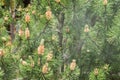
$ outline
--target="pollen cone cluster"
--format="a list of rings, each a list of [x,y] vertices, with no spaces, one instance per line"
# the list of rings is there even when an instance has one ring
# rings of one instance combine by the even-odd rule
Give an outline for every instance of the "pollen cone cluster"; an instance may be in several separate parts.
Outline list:
[[[25,31],[25,36],[28,40],[30,36],[30,33],[29,28],[26,28]]]
[[[70,65],[70,70],[75,70],[76,64],[76,60],[72,60],[72,63]]]
[[[25,16],[25,22],[28,23],[30,22],[30,15],[27,13]]]
[[[47,10],[45,14],[47,20],[50,20],[52,18],[52,14],[51,10]]]
[[[47,62],[44,66],[43,64],[42,73],[46,74],[44,73],[48,73],[48,64]]]

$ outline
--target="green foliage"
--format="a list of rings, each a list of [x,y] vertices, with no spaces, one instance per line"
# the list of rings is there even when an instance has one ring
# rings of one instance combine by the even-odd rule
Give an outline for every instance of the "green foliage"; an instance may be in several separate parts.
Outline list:
[[[110,69],[109,65],[105,65],[104,67],[97,69],[97,68],[93,70],[95,71],[90,72],[89,79],[90,80],[107,80],[107,76],[110,70]]]
[[[60,2],[56,2],[56,0],[31,0],[29,5],[24,3],[23,4],[23,0],[0,0],[0,47],[4,52],[6,54],[0,56],[0,68],[1,66],[0,75],[1,80],[10,80],[20,78],[24,80],[82,80],[113,80],[111,79],[119,80],[120,76],[119,77],[119,72],[120,52],[120,35],[119,37],[120,29],[119,30],[120,22],[120,0],[108,0],[108,3],[105,5],[103,5],[103,0],[60,0]],[[74,70],[70,70],[71,60],[76,59],[76,65]],[[111,69],[106,70],[100,66],[105,64],[109,64]],[[52,50],[52,59],[48,62],[47,57]],[[98,72],[97,77],[94,73],[93,69],[94,69],[98,66]],[[47,66],[47,73],[44,73],[43,68]],[[40,46],[44,46],[41,50],[37,51]],[[40,41],[44,39],[44,45]],[[44,52],[40,53],[41,51],[44,50]]]
[[[119,29],[120,31],[119,26],[120,26],[119,22],[120,18],[119,20],[120,16],[118,11],[118,15],[116,15],[114,20],[113,21],[113,25],[111,26],[113,26],[108,33],[108,42],[113,45],[116,46],[118,46],[120,44],[119,40],[120,42],[119,38],[120,40],[119,31],[120,33]],[[118,49],[120,49],[119,46]]]
[[[2,78],[4,75],[4,73],[2,69],[0,69],[0,80],[2,80]]]

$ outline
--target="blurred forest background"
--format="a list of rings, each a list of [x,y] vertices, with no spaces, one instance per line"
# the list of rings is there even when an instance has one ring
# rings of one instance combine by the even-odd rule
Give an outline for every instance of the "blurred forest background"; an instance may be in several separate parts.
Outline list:
[[[120,0],[0,0],[0,80],[120,80]]]

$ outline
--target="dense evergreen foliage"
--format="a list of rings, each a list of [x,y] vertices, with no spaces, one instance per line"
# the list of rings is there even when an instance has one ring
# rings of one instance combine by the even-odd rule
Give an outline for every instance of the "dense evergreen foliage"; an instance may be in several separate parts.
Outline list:
[[[15,79],[30,80],[120,80],[120,40],[120,0],[0,0],[0,80],[11,80]]]

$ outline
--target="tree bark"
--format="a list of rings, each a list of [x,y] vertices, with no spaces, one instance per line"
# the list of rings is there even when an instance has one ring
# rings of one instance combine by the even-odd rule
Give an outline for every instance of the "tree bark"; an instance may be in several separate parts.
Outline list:
[[[63,43],[62,45],[63,39],[63,32],[64,22],[65,16],[63,15],[66,15],[62,12],[60,12],[58,16],[58,26],[57,27],[59,31],[58,30],[59,41],[59,45],[62,55],[62,59],[63,57],[62,49]],[[64,62],[63,60],[63,65],[61,67],[61,72],[65,71],[64,70]]]

